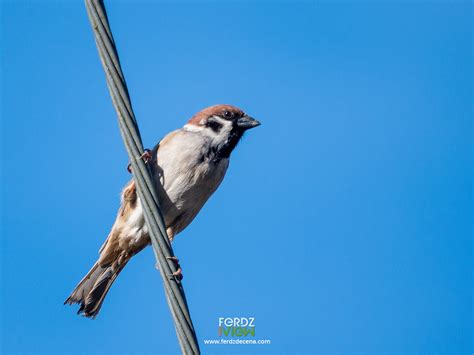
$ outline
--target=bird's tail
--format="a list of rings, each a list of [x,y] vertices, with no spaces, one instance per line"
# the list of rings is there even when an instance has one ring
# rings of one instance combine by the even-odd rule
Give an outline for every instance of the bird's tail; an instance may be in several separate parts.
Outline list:
[[[109,264],[102,266],[97,261],[84,278],[79,283],[71,294],[63,304],[80,304],[80,307],[77,313],[91,318],[95,318],[99,312],[106,295],[114,281],[130,259],[130,256],[121,253],[116,260]]]

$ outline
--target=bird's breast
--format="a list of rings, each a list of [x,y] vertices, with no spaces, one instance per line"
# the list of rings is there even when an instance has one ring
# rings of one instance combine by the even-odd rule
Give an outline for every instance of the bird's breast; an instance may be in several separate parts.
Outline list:
[[[194,218],[204,204],[221,183],[224,177],[229,163],[228,159],[222,159],[217,162],[213,162],[212,150],[205,138],[194,133],[178,130],[165,137],[159,147],[154,169],[154,173],[162,210],[167,227],[173,227],[177,233],[186,227]]]

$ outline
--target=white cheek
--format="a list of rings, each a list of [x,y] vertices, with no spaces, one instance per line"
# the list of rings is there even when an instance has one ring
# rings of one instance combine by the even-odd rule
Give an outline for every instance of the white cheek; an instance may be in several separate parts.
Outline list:
[[[222,125],[222,128],[216,133],[214,133],[214,141],[218,143],[223,142],[227,139],[232,129],[232,122],[221,118],[216,116],[213,117]]]
[[[225,142],[229,136],[231,132],[233,127],[233,123],[218,116],[213,116],[213,119],[221,125],[221,127],[217,133],[215,131],[207,127],[195,125],[187,124],[183,127],[186,131],[193,132],[198,132],[210,138],[214,144],[221,144]],[[204,124],[203,122],[200,123]]]

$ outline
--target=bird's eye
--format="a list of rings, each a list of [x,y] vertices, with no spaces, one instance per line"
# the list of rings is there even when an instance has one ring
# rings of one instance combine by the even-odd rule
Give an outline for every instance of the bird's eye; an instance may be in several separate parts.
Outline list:
[[[233,115],[232,112],[228,111],[224,111],[224,117],[227,118],[232,118]]]

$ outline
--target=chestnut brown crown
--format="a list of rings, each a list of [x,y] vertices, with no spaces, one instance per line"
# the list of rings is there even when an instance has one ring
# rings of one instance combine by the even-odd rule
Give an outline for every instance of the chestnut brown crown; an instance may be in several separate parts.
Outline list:
[[[212,116],[217,116],[226,119],[236,119],[245,116],[245,113],[240,109],[234,106],[225,104],[220,104],[208,107],[202,110],[193,116],[188,122],[189,124],[198,125],[202,125],[206,119]]]
[[[204,109],[193,116],[188,122],[189,125],[193,125],[199,127],[205,127],[209,122],[212,117],[217,117],[226,121],[232,122],[232,126],[234,127],[234,130],[243,131],[259,126],[261,123],[255,119],[249,116],[240,109],[234,106],[230,105],[223,104],[219,104]]]

